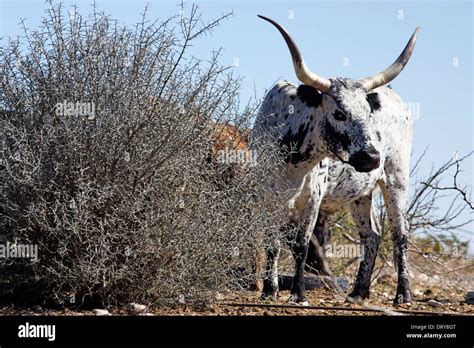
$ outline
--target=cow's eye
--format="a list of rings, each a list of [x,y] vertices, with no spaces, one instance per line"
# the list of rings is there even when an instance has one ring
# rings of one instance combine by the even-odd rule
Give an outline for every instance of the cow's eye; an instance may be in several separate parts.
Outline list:
[[[334,118],[339,121],[345,121],[347,120],[347,116],[345,114],[340,111],[336,111],[334,115]]]

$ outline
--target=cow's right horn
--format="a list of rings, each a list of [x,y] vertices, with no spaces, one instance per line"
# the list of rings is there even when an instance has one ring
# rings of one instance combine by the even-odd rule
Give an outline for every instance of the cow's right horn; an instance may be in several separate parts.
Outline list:
[[[269,22],[275,26],[279,31],[282,35],[287,44],[291,54],[296,75],[301,82],[305,84],[313,87],[317,89],[322,92],[327,92],[329,89],[331,84],[330,80],[326,79],[315,74],[309,70],[304,61],[298,48],[293,40],[287,31],[283,27],[273,20],[269,18],[264,16],[259,15],[257,16]]]

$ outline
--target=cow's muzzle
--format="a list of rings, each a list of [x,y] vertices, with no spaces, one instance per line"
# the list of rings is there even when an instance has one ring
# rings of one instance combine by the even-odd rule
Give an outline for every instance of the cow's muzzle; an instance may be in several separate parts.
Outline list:
[[[353,166],[356,171],[361,172],[369,172],[379,167],[380,163],[380,153],[374,148],[370,148],[370,149],[359,151],[350,156],[348,163]]]

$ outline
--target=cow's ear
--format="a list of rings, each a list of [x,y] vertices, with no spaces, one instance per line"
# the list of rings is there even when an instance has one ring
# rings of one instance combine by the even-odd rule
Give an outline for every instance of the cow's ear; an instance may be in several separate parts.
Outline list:
[[[301,101],[310,107],[318,107],[322,102],[322,96],[320,92],[316,89],[310,86],[306,85],[302,84],[304,85],[300,85],[297,89],[297,95]]]
[[[371,110],[371,112],[374,112],[380,109],[381,108],[381,104],[380,99],[378,93],[371,93],[367,94],[367,100],[370,106]]]

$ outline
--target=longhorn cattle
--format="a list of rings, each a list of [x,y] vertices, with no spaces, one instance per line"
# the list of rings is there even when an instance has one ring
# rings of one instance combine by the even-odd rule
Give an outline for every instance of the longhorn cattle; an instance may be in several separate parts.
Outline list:
[[[364,257],[360,263],[354,287],[348,297],[357,300],[368,298],[370,283],[380,240],[371,215],[374,191],[379,187],[383,194],[391,227],[398,278],[395,303],[406,303],[411,301],[407,259],[408,233],[405,211],[409,176],[409,162],[412,140],[412,116],[400,97],[391,89],[383,86],[395,78],[406,65],[413,51],[419,27],[415,31],[403,51],[393,64],[378,74],[359,80],[344,78],[326,79],[310,71],[293,39],[283,27],[273,20],[263,16],[259,16],[277,28],[283,37],[289,49],[297,77],[303,84],[296,86],[286,81],[280,81],[267,93],[257,117],[251,136],[251,149],[258,152],[260,140],[272,136],[281,148],[286,149],[285,167],[282,172],[280,181],[267,183],[271,192],[290,186],[296,193],[286,202],[287,224],[280,228],[296,230],[296,236],[289,240],[295,261],[295,272],[289,301],[307,305],[304,286],[304,267],[310,239],[319,216],[320,224],[331,214],[345,208],[349,208],[356,223],[364,250]],[[278,289],[278,278],[277,265],[281,244],[278,238],[266,248],[267,263],[262,296],[276,299]]]

